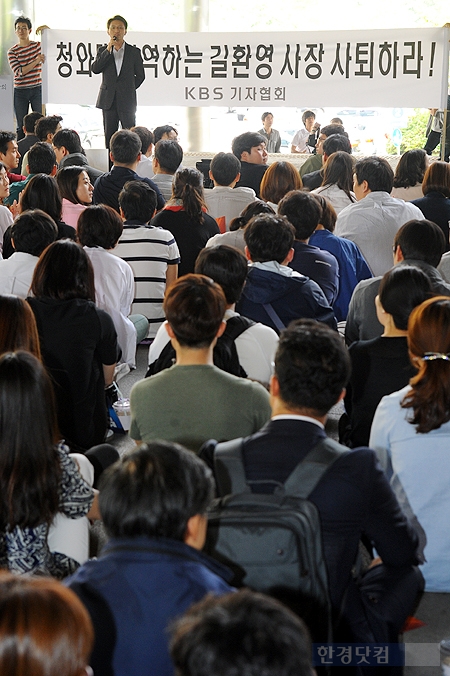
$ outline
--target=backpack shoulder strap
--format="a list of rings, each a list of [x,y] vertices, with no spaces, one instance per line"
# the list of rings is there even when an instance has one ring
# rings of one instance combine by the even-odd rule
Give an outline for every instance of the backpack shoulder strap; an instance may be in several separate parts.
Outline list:
[[[255,324],[255,322],[243,316],[238,316],[230,317],[226,322],[226,327],[223,335],[227,335],[233,342],[243,333],[249,328]]]
[[[280,332],[286,328],[285,324],[284,324],[279,316],[271,304],[267,303],[268,304],[263,304],[263,307],[266,312],[278,330]]]
[[[285,482],[284,487],[285,494],[306,499],[312,492],[329,467],[339,458],[345,453],[349,452],[348,448],[327,437],[320,440],[306,456],[296,467]]]
[[[250,489],[246,482],[245,470],[242,453],[243,445],[243,438],[240,438],[217,444],[214,454],[214,472],[219,496],[223,496],[231,494],[250,493]]]

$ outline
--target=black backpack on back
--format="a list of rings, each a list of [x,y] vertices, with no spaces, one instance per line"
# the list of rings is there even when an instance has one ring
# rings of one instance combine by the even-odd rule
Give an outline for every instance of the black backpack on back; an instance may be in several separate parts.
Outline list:
[[[316,641],[330,641],[331,615],[326,568],[322,550],[320,518],[316,506],[307,499],[327,469],[348,449],[327,438],[320,441],[296,467],[283,485],[276,483],[277,487],[273,494],[251,493],[251,485],[272,483],[266,480],[257,482],[246,481],[242,453],[243,439],[217,444],[214,456],[214,467],[218,494],[222,496],[213,502],[208,513],[208,530],[204,551],[229,567],[234,573],[233,585],[239,587],[245,586],[278,598],[304,619]]]
[[[217,367],[227,372],[240,377],[246,378],[247,374],[240,364],[236,348],[235,341],[242,333],[256,323],[245,317],[239,315],[229,318],[226,322],[226,327],[224,333],[218,339],[213,353],[214,363]],[[150,365],[145,377],[148,377],[170,367],[175,363],[176,357],[175,351],[170,341],[169,341],[162,351],[157,359]]]

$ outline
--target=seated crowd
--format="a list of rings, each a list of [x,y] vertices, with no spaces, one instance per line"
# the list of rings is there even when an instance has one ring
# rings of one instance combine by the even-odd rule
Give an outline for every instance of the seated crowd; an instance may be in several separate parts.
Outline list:
[[[0,131],[0,566],[0,664],[1,674],[81,676],[92,670],[98,676],[179,676],[313,676],[311,641],[396,644],[423,591],[450,592],[450,539],[439,528],[450,507],[450,467],[447,444],[450,433],[450,283],[445,278],[449,247],[450,167],[445,161],[429,164],[424,150],[407,151],[394,173],[386,159],[374,156],[355,161],[342,123],[316,129],[314,114],[307,110],[291,152],[315,149],[300,172],[290,162],[267,163],[272,113],[263,113],[264,129],[235,137],[230,151],[216,154],[208,168],[213,187],[205,190],[202,172],[182,165],[183,153],[174,127],[120,129],[110,140],[111,171],[104,173],[89,164],[76,131],[61,127],[62,117],[27,114],[20,149],[12,132]],[[282,498],[306,502],[311,529],[301,533],[307,550],[318,554],[309,564],[325,579],[322,602],[317,608],[285,584],[279,561],[284,545],[260,546],[254,557],[271,561],[271,584],[260,581],[236,593],[250,564],[224,544],[230,522],[243,549],[246,545],[244,504],[278,506]],[[137,345],[149,345],[147,375],[130,390],[131,436],[137,447],[121,456],[109,439],[118,379],[136,367]],[[102,519],[108,540],[98,558],[89,559],[90,521]],[[338,404],[344,411],[339,422],[339,442],[327,439],[327,414]],[[217,538],[212,531],[213,514],[220,514]],[[73,660],[56,659],[63,647]],[[354,675],[379,673],[363,666]],[[384,667],[383,675],[398,674],[396,667]]]

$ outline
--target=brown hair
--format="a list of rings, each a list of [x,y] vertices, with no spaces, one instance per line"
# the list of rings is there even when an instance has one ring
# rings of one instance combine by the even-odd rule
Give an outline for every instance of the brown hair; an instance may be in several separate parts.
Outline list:
[[[95,302],[94,274],[91,262],[85,250],[73,240],[63,239],[54,242],[42,253],[34,271],[31,287],[32,294],[37,298],[48,297],[57,300],[67,300],[77,298],[88,300]]]
[[[13,295],[0,295],[0,354],[7,352],[13,352],[17,350],[24,350],[29,352],[39,359],[41,359],[39,337],[34,315],[28,303],[21,298]]]
[[[351,193],[353,188],[353,174],[355,162],[352,156],[343,151],[337,151],[329,156],[324,165],[322,185],[324,187],[336,184],[339,189],[343,190],[352,203],[356,200]]]
[[[264,174],[261,182],[260,191],[261,198],[266,201],[277,204],[287,193],[293,190],[301,190],[303,186],[302,180],[295,166],[289,162],[280,161],[272,163]]]
[[[12,676],[21,676],[25,674],[36,676],[80,676],[84,673],[93,645],[94,634],[89,614],[74,592],[53,579],[16,576],[1,570],[0,575],[0,674]]]
[[[320,194],[315,193],[310,193],[319,203],[322,209],[322,214],[319,223],[328,231],[333,233],[334,231],[337,219],[337,214],[333,206],[330,201]]]
[[[166,318],[172,329],[180,345],[197,349],[208,347],[215,338],[222,322],[226,307],[226,301],[224,293],[220,286],[207,276],[196,274],[188,274],[179,278],[169,287],[164,300],[163,307]]]
[[[431,192],[439,192],[449,199],[450,195],[450,167],[447,162],[436,161],[430,164],[425,173],[422,183],[422,191],[424,195],[426,195]]]
[[[410,316],[408,324],[408,344],[411,361],[418,370],[417,374],[410,382],[412,389],[404,398],[401,404],[402,408],[413,408],[413,414],[408,419],[411,424],[416,425],[418,433],[426,433],[438,428],[450,420],[450,362],[445,357],[450,355],[450,298],[443,296],[438,296],[425,301],[413,310]],[[426,359],[426,356],[440,355],[437,359]]]

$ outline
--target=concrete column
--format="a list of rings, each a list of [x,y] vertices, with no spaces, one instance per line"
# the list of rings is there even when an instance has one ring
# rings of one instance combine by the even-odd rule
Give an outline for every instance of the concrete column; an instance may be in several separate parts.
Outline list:
[[[208,107],[187,107],[186,111],[188,135],[185,151],[194,152],[207,151],[209,146],[209,124],[210,120]],[[185,19],[184,23],[186,32],[207,32],[209,28],[209,0],[184,0],[184,15]]]

